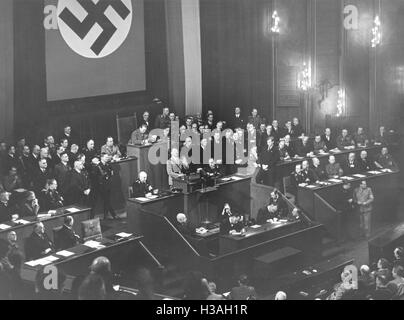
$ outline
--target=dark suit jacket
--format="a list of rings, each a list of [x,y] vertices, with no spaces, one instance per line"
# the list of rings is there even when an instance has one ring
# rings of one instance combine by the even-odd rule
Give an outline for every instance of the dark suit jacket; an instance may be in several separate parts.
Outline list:
[[[12,214],[10,205],[8,203],[7,207],[4,203],[0,202],[0,223],[2,223],[6,222],[11,221],[11,214]]]
[[[269,165],[269,169],[270,171],[275,170],[276,165],[279,163],[280,159],[280,155],[278,150],[274,147],[270,150],[268,150],[268,148],[262,151],[259,158],[259,164],[265,165]]]
[[[365,172],[373,170],[375,166],[373,162],[368,158],[365,159],[367,160],[363,160],[360,158],[357,160],[359,172]]]
[[[240,117],[238,119],[235,114],[233,114],[229,122],[229,127],[234,130],[235,129],[240,128],[245,129],[245,121],[242,115],[238,116]]]
[[[69,228],[65,225],[63,225],[61,229],[62,230],[59,230],[56,236],[58,240],[57,241],[56,246],[57,244],[57,250],[65,250],[71,248],[72,248],[78,245],[80,241],[80,237],[75,234],[73,230]]]
[[[324,168],[320,165],[317,167],[312,166],[311,169],[313,173],[315,180],[316,181],[320,181],[325,180],[329,177],[328,176]]]
[[[143,197],[150,192],[151,192],[150,189],[151,185],[146,181],[146,183],[142,183],[138,178],[133,185],[133,197],[137,198],[138,197]]]
[[[305,145],[304,145],[302,141],[298,141],[300,142],[297,142],[296,150],[298,155],[302,157],[306,157],[307,155],[308,154],[314,151],[313,145],[309,142]]]
[[[257,216],[257,224],[262,225],[266,224],[269,219],[272,219],[277,217],[277,215],[278,214],[269,212],[267,206],[260,208],[258,213]]]
[[[331,135],[329,139],[328,140],[325,134],[323,134],[321,138],[322,138],[322,140],[325,144],[328,150],[331,150],[336,148],[337,146],[336,141],[334,135]]]
[[[346,161],[345,166],[343,170],[344,170],[344,174],[349,175],[358,174],[360,171],[360,166],[356,158],[352,165],[350,164],[349,160]]]
[[[85,190],[89,189],[89,183],[86,175],[82,172],[80,173],[75,170],[71,170],[68,175],[68,179],[66,191],[66,198],[67,204],[84,204],[86,197],[84,194]]]
[[[65,165],[62,163],[60,163],[55,166],[55,177],[58,183],[59,190],[64,194],[66,190],[67,186],[67,182],[68,174],[72,169],[70,165],[69,164]]]
[[[53,177],[50,171],[47,169],[43,172],[42,172],[37,163],[36,169],[35,167],[32,178],[33,186],[33,191],[37,194],[45,187],[46,183],[47,180],[52,178]]]
[[[25,246],[25,250],[27,261],[35,259],[37,259],[43,256],[43,252],[48,249],[54,249],[53,243],[52,242],[49,238],[46,233],[44,233],[42,239],[37,233],[33,232],[30,237],[26,239]]]
[[[45,211],[54,210],[58,208],[60,208],[64,206],[64,202],[62,197],[60,195],[56,190],[52,192],[44,190],[42,190],[38,196],[41,211]]]

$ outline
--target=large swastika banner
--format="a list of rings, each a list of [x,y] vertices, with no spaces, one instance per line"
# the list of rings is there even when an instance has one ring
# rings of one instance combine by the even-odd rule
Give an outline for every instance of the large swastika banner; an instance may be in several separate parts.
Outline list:
[[[140,91],[146,90],[145,60],[144,17],[144,0],[44,0],[45,9],[52,6],[58,10],[53,14],[54,20],[48,20],[48,24],[44,23],[46,44],[46,59],[47,95],[48,101],[53,101]],[[46,10],[44,16],[45,20],[47,16]]]

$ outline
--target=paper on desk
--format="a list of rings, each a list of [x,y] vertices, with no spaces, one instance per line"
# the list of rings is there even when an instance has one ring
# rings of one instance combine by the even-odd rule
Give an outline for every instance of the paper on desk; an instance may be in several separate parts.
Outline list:
[[[52,263],[52,261],[48,260],[45,259],[47,258],[43,258],[38,260],[37,261],[38,265],[44,266]]]
[[[261,225],[254,225],[250,227],[253,229],[257,229],[261,227]]]
[[[7,229],[12,227],[4,224],[0,224],[0,230],[6,230]]]
[[[360,178],[366,178],[366,176],[361,174],[354,174],[355,177]]]
[[[59,260],[59,258],[54,256],[49,256],[44,258],[43,259],[43,260],[53,262]]]
[[[23,225],[28,224],[30,223],[30,222],[26,220],[20,219],[18,220],[16,220],[15,223],[20,224],[25,224]]]
[[[152,200],[156,199],[157,198],[159,197],[156,195],[151,195],[147,197],[147,199]]]
[[[102,243],[95,241],[91,240],[86,242],[85,241],[84,245],[90,248],[97,249],[102,248],[106,247],[105,246],[101,244]]]
[[[74,208],[70,208],[65,211],[68,211],[70,213],[76,213],[80,211],[80,209],[73,207]]]
[[[351,177],[343,176],[345,177],[341,177],[341,179],[350,181],[355,179]]]
[[[38,263],[39,265],[38,260],[34,260],[24,263],[29,266],[34,267],[38,265]]]
[[[311,189],[317,188],[316,187],[315,185],[309,185],[305,187]]]
[[[139,201],[144,202],[151,201],[147,198],[143,197],[138,197],[140,198],[134,198]]]
[[[63,250],[58,252],[55,254],[65,257],[69,257],[73,255],[74,255],[74,253],[66,250]]]
[[[384,169],[380,171],[382,171],[382,172],[386,173],[390,173],[394,172],[390,169]]]
[[[382,174],[382,172],[378,171],[369,171],[370,174],[379,175],[377,174]]]
[[[50,218],[52,215],[48,213],[49,214],[38,214],[38,216],[37,216],[39,219],[44,218]]]
[[[122,232],[117,234],[116,235],[122,238],[128,238],[132,236],[133,235],[128,233]]]
[[[237,176],[232,176],[231,178],[232,180],[236,180],[237,181],[242,180],[242,178]]]
[[[340,183],[344,181],[337,179],[336,179],[329,179],[329,181],[335,183]]]

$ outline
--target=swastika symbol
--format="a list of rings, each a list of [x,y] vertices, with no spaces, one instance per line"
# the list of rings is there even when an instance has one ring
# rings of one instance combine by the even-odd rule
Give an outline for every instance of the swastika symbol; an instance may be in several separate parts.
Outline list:
[[[60,30],[64,39],[71,48],[78,53],[86,57],[97,58],[105,56],[116,50],[124,41],[129,31],[132,17],[132,11],[131,0],[59,0],[58,15],[58,19]],[[105,48],[107,52],[102,52]]]

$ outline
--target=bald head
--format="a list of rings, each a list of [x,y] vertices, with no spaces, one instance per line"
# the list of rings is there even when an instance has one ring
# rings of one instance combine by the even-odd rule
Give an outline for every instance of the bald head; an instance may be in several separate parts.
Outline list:
[[[187,222],[187,218],[185,214],[181,213],[179,213],[176,218],[177,218],[177,222],[181,224],[185,223]]]

